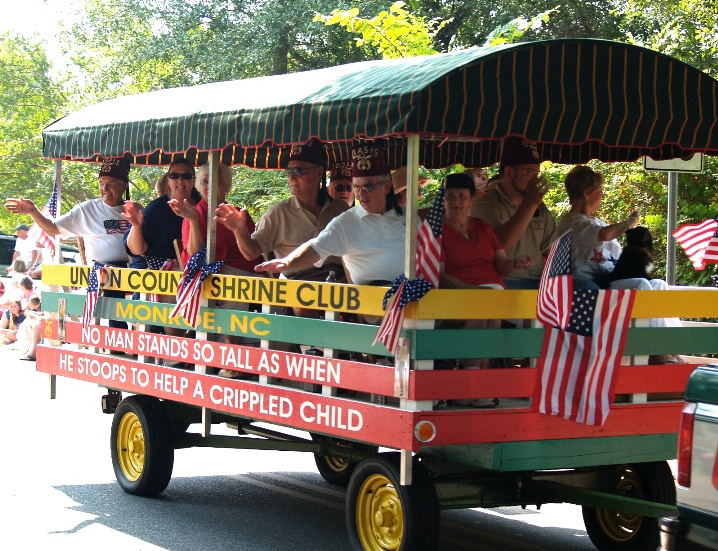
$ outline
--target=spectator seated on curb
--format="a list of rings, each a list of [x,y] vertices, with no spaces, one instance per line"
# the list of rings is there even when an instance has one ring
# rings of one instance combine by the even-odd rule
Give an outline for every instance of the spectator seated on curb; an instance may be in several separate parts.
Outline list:
[[[12,301],[8,310],[5,310],[0,320],[0,336],[3,340],[3,344],[7,345],[13,343],[17,340],[17,334],[26,317],[20,301],[16,300]]]

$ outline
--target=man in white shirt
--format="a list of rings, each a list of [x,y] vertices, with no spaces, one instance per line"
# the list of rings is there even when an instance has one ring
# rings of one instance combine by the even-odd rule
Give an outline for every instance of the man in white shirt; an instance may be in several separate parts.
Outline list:
[[[15,214],[28,214],[47,234],[52,236],[60,234],[64,237],[83,236],[87,261],[126,265],[127,257],[123,242],[123,235],[129,224],[122,216],[125,192],[128,188],[129,164],[125,159],[108,159],[102,164],[98,179],[101,198],[86,201],[75,206],[68,212],[55,220],[48,218],[42,214],[31,200],[22,198],[7,198],[6,208]]]
[[[16,232],[17,238],[14,249],[14,253],[10,265],[6,269],[7,273],[12,270],[12,265],[17,257],[21,258],[28,270],[34,265],[36,260],[39,261],[39,259],[35,257],[39,256],[35,242],[28,238],[29,227],[24,224],[20,224],[13,230]]]
[[[405,243],[405,216],[393,192],[392,182],[382,148],[375,144],[358,146],[352,153],[352,187],[358,202],[356,206],[333,219],[318,236],[301,245],[291,255],[257,265],[254,270],[276,273],[306,268],[312,265],[320,266],[329,256],[341,256],[347,269],[350,281],[355,284],[389,284],[404,271]]]
[[[124,196],[129,186],[129,162],[123,158],[105,160],[100,169],[98,180],[101,198],[86,201],[75,206],[68,212],[55,220],[48,218],[42,214],[32,200],[21,198],[7,198],[5,207],[15,214],[28,214],[47,234],[52,236],[60,234],[64,237],[81,236],[84,241],[86,260],[90,262],[97,262],[117,267],[127,267],[127,255],[123,242],[123,236],[130,223],[123,217]],[[124,292],[105,290],[103,294],[107,297],[124,298]],[[125,323],[111,320],[109,324],[113,327],[126,327]]]

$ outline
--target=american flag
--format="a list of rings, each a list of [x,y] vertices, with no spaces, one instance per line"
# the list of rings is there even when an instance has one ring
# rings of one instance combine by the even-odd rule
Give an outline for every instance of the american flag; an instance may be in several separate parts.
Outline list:
[[[699,224],[686,224],[679,227],[673,232],[673,236],[676,240],[683,248],[696,270],[703,270],[707,263],[718,263],[718,218],[706,220]]]
[[[422,297],[433,287],[438,287],[442,244],[441,236],[444,212],[444,187],[442,186],[426,218],[419,229],[417,243],[417,279],[410,281],[403,274],[395,279],[391,288],[385,295],[383,302],[385,313],[374,339],[373,344],[378,341],[382,342],[391,353],[395,354],[403,324],[405,312],[404,307],[411,301],[417,301]]]
[[[150,256],[146,256],[145,259],[150,270],[167,271],[171,271],[178,265],[178,261],[175,259],[166,259]],[[148,295],[148,300],[154,302],[159,302],[159,295],[156,293],[152,293]]]
[[[181,315],[191,327],[196,328],[199,320],[199,306],[201,295],[202,284],[209,275],[218,273],[225,262],[224,260],[217,261],[210,264],[206,264],[206,247],[204,247],[192,256],[189,260],[184,270],[178,286],[177,297],[177,302],[170,315],[170,319]]]
[[[129,227],[130,223],[126,220],[116,220],[113,219],[109,220],[104,220],[103,223],[105,230],[107,234],[114,234],[119,233],[124,234]]]
[[[537,316],[540,322],[548,326],[567,327],[571,306],[573,286],[573,281],[571,269],[571,256],[572,236],[571,232],[566,232],[552,245],[542,274],[538,299]]]
[[[591,425],[603,425],[610,409],[614,394],[615,379],[623,352],[635,295],[635,290],[572,290],[570,267],[570,240],[565,235],[553,244],[542,276],[537,307],[537,318],[546,325],[541,355],[538,362],[538,374],[534,394],[534,408],[542,413],[558,416],[580,423]],[[566,262],[570,272],[566,274]]]
[[[441,238],[444,212],[444,193],[446,189],[442,186],[428,214],[422,223],[418,233],[417,242],[417,276],[421,277],[433,285],[433,287],[438,288],[441,258],[442,236]]]
[[[85,304],[82,316],[82,320],[83,327],[87,327],[93,322],[95,309],[101,283],[105,277],[105,265],[101,263],[95,262],[90,272],[88,280],[88,284]]]
[[[50,249],[54,256],[55,248],[55,244],[54,239],[41,229],[37,223],[34,223],[31,227],[28,233],[28,239],[37,242],[41,247]],[[41,213],[46,217],[54,220],[57,216],[57,207],[58,199],[57,184],[55,182],[52,193],[42,210]]]
[[[402,275],[396,278],[392,286],[383,299],[384,316],[372,344],[373,346],[378,341],[382,342],[391,353],[395,354],[405,315],[405,306],[412,301],[417,301],[427,293],[433,287],[430,283],[421,278],[410,281]]]

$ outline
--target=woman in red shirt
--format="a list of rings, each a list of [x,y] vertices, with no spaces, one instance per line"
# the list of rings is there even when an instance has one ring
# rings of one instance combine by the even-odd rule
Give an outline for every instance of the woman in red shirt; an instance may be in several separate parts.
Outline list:
[[[505,288],[502,278],[508,276],[516,269],[530,267],[534,261],[524,254],[514,259],[508,258],[499,240],[489,224],[480,219],[468,216],[476,189],[471,178],[464,174],[452,174],[446,177],[444,201],[445,211],[442,238],[443,245],[441,287],[446,288],[488,288],[501,289]]]
[[[191,206],[185,202],[169,201],[170,206],[175,213],[184,218],[182,229],[182,258],[185,265],[191,255],[205,247],[207,236],[208,203],[206,199],[208,191],[209,177],[209,165],[204,165],[197,170],[196,181],[196,186],[203,198],[196,206]],[[220,273],[230,275],[241,275],[255,277],[259,276],[254,271],[254,267],[259,261],[247,261],[240,252],[235,239],[233,233],[221,224],[216,225],[216,260],[226,261]],[[220,163],[218,172],[217,193],[218,204],[223,204],[232,186],[232,176],[231,169],[227,166]],[[254,222],[250,219],[248,224],[250,231],[254,231]]]
[[[508,258],[499,240],[489,224],[481,219],[470,217],[469,213],[476,190],[472,178],[465,174],[456,173],[446,177],[444,201],[445,211],[442,235],[442,256],[440,286],[444,288],[479,289],[505,289],[502,278],[508,276],[516,269],[526,269],[532,266],[534,260],[524,255],[514,258]],[[496,328],[500,326],[500,320],[468,320],[464,323],[463,328]],[[471,359],[464,361],[464,367],[488,367],[488,359]]]

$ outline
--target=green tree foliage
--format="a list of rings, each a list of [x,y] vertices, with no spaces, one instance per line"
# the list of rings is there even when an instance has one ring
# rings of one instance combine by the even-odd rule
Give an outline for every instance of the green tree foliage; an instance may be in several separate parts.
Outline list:
[[[392,4],[386,0],[292,0],[84,0],[83,16],[69,29],[66,39],[74,60],[65,112],[107,97],[161,88],[305,70],[366,59],[427,54],[486,44],[568,37],[600,38],[633,42],[679,58],[715,76],[718,72],[718,13],[713,2],[629,0],[538,0],[532,4],[517,0],[409,0]],[[657,267],[663,266],[660,256],[666,240],[666,174],[644,171],[638,163],[594,165],[607,175],[606,196],[600,216],[610,221],[626,216],[632,207],[640,207],[656,239]],[[718,204],[714,183],[718,172],[718,164],[710,158],[702,175],[681,175],[679,187],[679,223],[699,221],[715,215]],[[237,169],[231,199],[250,208],[256,218],[270,203],[286,196],[286,177],[280,172]],[[558,217],[567,209],[562,177],[570,167],[546,167],[553,186],[547,200]],[[151,185],[162,169],[133,170],[134,197],[152,196]],[[67,178],[84,178],[94,186],[96,167],[81,170],[76,163],[66,163]],[[679,251],[679,280],[686,282],[697,276]],[[424,171],[439,181],[447,171]],[[433,196],[429,187],[421,202],[428,204]]]
[[[411,57],[438,53],[433,46],[437,34],[448,21],[439,22],[435,20],[428,21],[423,17],[415,15],[405,9],[405,2],[397,1],[392,4],[388,11],[382,10],[375,16],[369,19],[359,16],[359,8],[352,8],[348,10],[333,10],[329,16],[317,14],[314,20],[324,22],[326,26],[335,25],[341,25],[350,33],[360,35],[360,38],[354,38],[357,47],[367,46],[385,59]]]
[[[317,10],[336,8],[338,4],[324,0],[196,0],[190,3],[183,0],[85,0],[84,14],[72,27],[67,39],[72,42],[73,58],[83,72],[94,76],[110,94],[120,92],[124,94],[162,88],[301,71],[371,58],[369,51],[353,47],[341,30],[314,24],[313,18]],[[378,1],[364,3],[378,5]]]
[[[713,0],[702,2],[691,0],[665,0],[661,2],[653,2],[649,0],[629,0],[622,5],[621,13],[624,19],[625,38],[624,39],[678,58],[714,76],[718,76],[718,4]]]
[[[41,129],[57,117],[58,107],[63,101],[61,92],[48,75],[50,66],[41,45],[36,41],[4,33],[0,37],[0,177],[3,183],[2,188],[5,196],[22,196],[42,200],[43,205],[52,186],[52,166],[42,158]],[[4,231],[10,230],[21,221],[4,209],[0,209],[0,225]]]
[[[614,12],[617,2],[610,0],[539,0],[529,3],[518,0],[477,1],[410,0],[411,11],[430,20],[447,21],[436,35],[436,49],[442,52],[454,47],[465,47],[484,44],[491,34],[502,28],[513,33],[520,32],[522,40],[570,37],[621,39],[620,16]],[[551,13],[547,21],[539,15]]]

